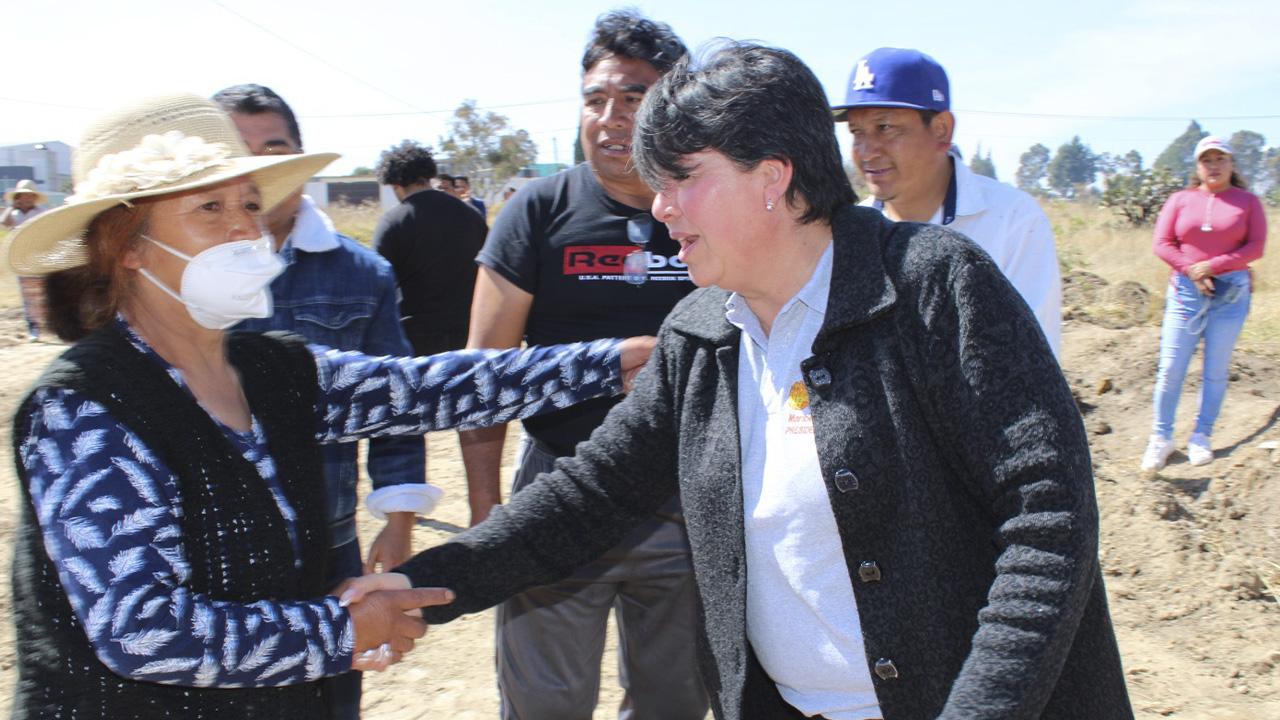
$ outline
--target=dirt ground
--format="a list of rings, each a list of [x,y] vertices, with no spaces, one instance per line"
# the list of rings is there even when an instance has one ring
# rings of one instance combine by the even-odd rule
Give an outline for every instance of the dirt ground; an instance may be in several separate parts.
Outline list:
[[[1067,284],[1063,363],[1090,432],[1102,522],[1101,554],[1134,708],[1140,718],[1170,717],[1179,720],[1275,720],[1280,717],[1280,527],[1280,374],[1275,360],[1241,351],[1235,355],[1230,392],[1214,438],[1218,458],[1211,465],[1193,468],[1179,452],[1162,475],[1144,478],[1137,467],[1149,430],[1150,400],[1157,358],[1158,327],[1129,325],[1124,318],[1139,315],[1145,299],[1131,288],[1111,288],[1103,310],[1080,311],[1071,305],[1100,289]],[[497,710],[492,651],[493,619],[490,611],[433,629],[418,650],[389,672],[366,676],[365,717],[407,720],[415,718],[494,718]],[[51,342],[25,343],[17,310],[0,310],[0,408],[5,446],[9,447],[9,418],[25,387],[62,347]],[[415,547],[424,548],[445,541],[467,524],[465,485],[453,433],[431,434],[429,475],[448,495],[432,519],[421,521],[415,531]],[[10,462],[0,463],[0,567],[9,567],[18,495]],[[11,623],[0,623],[0,715],[7,715],[16,674]],[[610,649],[598,719],[614,717],[619,697]],[[1191,378],[1186,386],[1177,424],[1181,442],[1189,432],[1198,384]],[[0,613],[8,615],[12,590],[7,582],[0,584]],[[373,521],[365,517],[360,529],[367,542],[377,530]]]

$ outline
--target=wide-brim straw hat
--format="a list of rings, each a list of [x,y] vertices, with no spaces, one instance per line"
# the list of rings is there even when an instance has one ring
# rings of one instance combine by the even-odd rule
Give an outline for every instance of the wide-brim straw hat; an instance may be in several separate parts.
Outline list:
[[[340,155],[331,153],[261,156],[251,156],[227,114],[213,102],[196,94],[176,93],[149,98],[104,115],[85,130],[73,162],[74,195],[68,197],[65,204],[35,216],[9,235],[8,264],[17,275],[40,276],[86,264],[90,256],[83,239],[92,221],[104,211],[137,199],[188,191],[250,174],[262,197],[264,210],[272,209]]]
[[[36,205],[48,202],[49,196],[37,189],[34,182],[28,179],[25,179],[18,182],[15,187],[5,192],[4,199],[6,203],[12,203],[15,196],[19,194],[26,193],[34,194],[36,197]]]

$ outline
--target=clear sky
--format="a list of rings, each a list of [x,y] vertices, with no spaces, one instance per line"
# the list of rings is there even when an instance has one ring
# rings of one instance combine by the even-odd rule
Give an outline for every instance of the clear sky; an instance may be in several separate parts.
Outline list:
[[[343,153],[326,175],[376,164],[380,152],[407,137],[437,146],[453,110],[466,98],[505,115],[537,141],[542,162],[571,162],[579,102],[581,52],[594,18],[617,4],[562,0],[358,0],[354,2],[274,0],[72,0],[13,4],[3,25],[7,82],[0,86],[0,144],[61,140],[75,146],[84,125],[100,111],[146,95],[179,89],[207,95],[229,85],[253,81],[273,87],[296,109],[307,150]],[[631,3],[648,16],[669,23],[693,49],[718,35],[786,47],[807,62],[835,100],[843,98],[849,72],[859,56],[879,46],[916,47],[936,57],[950,73],[959,147],[970,158],[978,145],[991,152],[1001,179],[1012,180],[1021,153],[1038,141],[1054,150],[1077,134],[1097,152],[1139,150],[1148,164],[1194,118],[1215,135],[1251,129],[1280,146],[1280,3],[1275,0],[1077,0],[1073,2],[841,1],[651,0]]]

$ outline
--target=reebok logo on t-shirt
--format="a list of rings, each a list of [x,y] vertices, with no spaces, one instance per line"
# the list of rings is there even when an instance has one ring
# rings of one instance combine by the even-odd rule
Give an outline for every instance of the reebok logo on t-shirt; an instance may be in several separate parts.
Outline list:
[[[637,249],[633,246],[608,245],[604,246],[584,246],[564,247],[563,266],[563,274],[567,276],[576,275],[582,280],[604,279],[599,276],[615,276],[622,279],[625,258]],[[688,277],[687,266],[679,259],[678,255],[666,256],[654,253],[649,253],[649,279],[654,280],[682,280]]]

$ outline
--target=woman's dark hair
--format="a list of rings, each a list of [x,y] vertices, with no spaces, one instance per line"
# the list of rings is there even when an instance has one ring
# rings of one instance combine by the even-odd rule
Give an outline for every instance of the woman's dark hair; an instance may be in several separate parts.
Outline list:
[[[615,10],[601,16],[597,20],[582,59],[582,69],[584,73],[588,72],[600,61],[609,57],[622,57],[646,62],[661,74],[670,70],[676,62],[688,54],[687,48],[668,24],[646,19],[633,9]]]
[[[424,147],[415,141],[406,139],[397,146],[382,153],[377,171],[379,181],[385,185],[395,185],[406,187],[426,182],[437,176],[437,167],[430,148]]]
[[[800,222],[831,221],[839,209],[858,200],[843,169],[828,100],[819,81],[801,60],[786,50],[737,41],[721,41],[703,61],[682,60],[647,93],[635,120],[633,159],[642,178],[656,191],[671,177],[688,171],[685,156],[705,150],[719,151],[746,172],[766,159],[783,160],[793,167],[793,178],[784,198],[792,209],[805,206]]]
[[[45,278],[45,292],[47,303],[47,321],[56,335],[64,341],[73,342],[106,325],[114,317],[133,282],[133,274],[122,265],[123,255],[141,242],[140,236],[146,233],[151,204],[148,199],[137,199],[130,205],[119,205],[103,212],[89,225],[84,242],[90,253],[89,263],[51,274]]]

